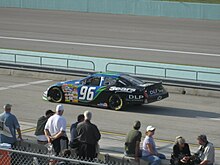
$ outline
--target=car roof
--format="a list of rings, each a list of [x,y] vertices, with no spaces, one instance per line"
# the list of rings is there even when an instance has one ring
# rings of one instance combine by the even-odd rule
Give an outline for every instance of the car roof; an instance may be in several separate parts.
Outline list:
[[[123,73],[111,72],[99,72],[101,73],[96,73],[92,75],[94,76],[98,76],[102,77],[103,75],[103,77],[110,76],[119,77],[123,75],[127,75]]]

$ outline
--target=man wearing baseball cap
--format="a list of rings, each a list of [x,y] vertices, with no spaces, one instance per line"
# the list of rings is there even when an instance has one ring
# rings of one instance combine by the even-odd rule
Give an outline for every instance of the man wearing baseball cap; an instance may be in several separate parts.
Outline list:
[[[48,119],[48,120],[45,126],[44,131],[46,136],[48,140],[48,143],[51,143],[55,152],[56,156],[58,156],[61,150],[69,148],[68,147],[68,139],[66,133],[66,119],[62,116],[64,111],[64,106],[61,104],[60,104],[56,106],[56,113]]]
[[[12,148],[15,145],[17,140],[16,136],[16,132],[17,130],[19,140],[20,139],[21,141],[22,139],[21,133],[20,126],[16,117],[16,116],[11,113],[11,109],[12,105],[11,104],[7,104],[3,106],[4,110],[5,111],[1,114],[0,115],[0,143],[8,143],[12,145]]]

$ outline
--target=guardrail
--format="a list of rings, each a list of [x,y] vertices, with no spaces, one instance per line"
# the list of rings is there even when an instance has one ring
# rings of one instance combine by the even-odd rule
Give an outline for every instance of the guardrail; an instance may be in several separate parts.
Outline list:
[[[62,68],[73,69],[82,70],[82,69],[91,71],[95,71],[95,65],[93,61],[87,60],[71,59],[59,57],[47,57],[39,55],[38,56],[19,54],[0,52],[1,56],[0,57],[0,61],[2,62],[6,62],[10,63],[19,64],[30,65],[39,66],[44,67],[42,66],[49,67],[55,67]]]
[[[99,68],[100,61],[98,62],[90,58],[89,60],[83,59],[75,59],[67,55],[63,57],[54,57],[57,55],[50,54],[45,55],[43,52],[42,55],[32,54],[25,54],[6,52],[0,52],[0,67],[5,68],[19,69],[33,71],[69,75],[74,75],[83,76],[97,72],[104,71],[125,72],[131,74],[148,81],[163,81],[164,85],[187,87],[191,87],[195,88],[204,89],[215,90],[220,91],[220,73],[218,68],[216,71],[201,71],[186,69],[166,67],[150,66],[130,64],[123,63],[119,61],[115,62],[103,61],[103,70],[98,70],[95,68]]]
[[[170,79],[174,79],[178,80],[202,82],[213,83],[220,83],[220,73],[211,72],[199,71],[192,70],[186,69],[178,69],[166,67],[157,67],[140,65],[130,64],[112,63],[108,63],[106,66],[105,70],[108,71],[120,71],[120,69],[118,69],[117,68],[126,67],[127,67],[128,73],[140,76],[149,76],[157,78]],[[117,69],[108,69],[111,67],[109,66],[114,66],[111,68],[116,68]]]

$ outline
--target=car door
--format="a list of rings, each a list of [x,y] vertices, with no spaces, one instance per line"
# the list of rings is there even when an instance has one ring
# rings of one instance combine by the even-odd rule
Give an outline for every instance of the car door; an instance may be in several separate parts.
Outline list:
[[[101,85],[103,80],[102,79],[104,78],[97,76],[91,76],[84,80],[84,83],[79,87],[78,94],[79,97],[78,98],[79,102],[84,103],[89,103],[95,100],[98,96],[100,92],[100,90],[102,87]]]

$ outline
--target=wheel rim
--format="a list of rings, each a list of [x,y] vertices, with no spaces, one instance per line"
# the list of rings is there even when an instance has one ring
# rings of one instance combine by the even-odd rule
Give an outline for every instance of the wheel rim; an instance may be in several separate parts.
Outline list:
[[[109,104],[110,108],[116,110],[120,110],[121,109],[123,105],[123,101],[121,97],[117,95],[112,95],[114,96],[111,96],[109,100]]]
[[[58,88],[52,88],[50,92],[50,96],[52,101],[55,102],[61,102],[62,100],[63,95],[61,90]]]

